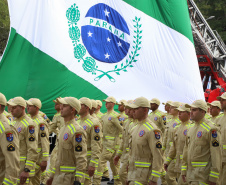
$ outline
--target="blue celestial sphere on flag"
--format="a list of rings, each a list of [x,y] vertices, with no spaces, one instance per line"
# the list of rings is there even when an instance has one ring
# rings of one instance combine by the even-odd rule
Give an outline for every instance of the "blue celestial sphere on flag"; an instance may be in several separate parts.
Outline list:
[[[126,57],[130,47],[129,39],[130,33],[128,26],[125,20],[116,10],[105,4],[100,3],[95,5],[90,8],[85,16],[87,20],[86,24],[82,26],[81,31],[82,39],[85,46],[89,54],[95,59],[102,62],[107,63],[115,63],[119,62]]]

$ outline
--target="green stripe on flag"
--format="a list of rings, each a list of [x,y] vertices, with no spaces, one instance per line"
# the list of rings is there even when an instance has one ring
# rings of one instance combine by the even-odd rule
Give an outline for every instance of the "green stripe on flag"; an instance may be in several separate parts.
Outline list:
[[[93,99],[97,99],[101,100],[105,99],[107,95],[91,84],[67,69],[66,67],[48,55],[33,46],[33,45],[20,35],[18,34],[14,28],[11,28],[10,38],[9,39],[8,44],[0,64],[0,71],[1,87],[0,91],[6,96],[7,100],[16,96],[21,96],[27,99],[32,98],[37,98],[41,99],[43,106],[42,111],[51,116],[55,114],[53,99],[59,97],[72,96],[77,98],[86,97]]]
[[[175,30],[187,37],[192,43],[194,43],[190,21],[188,9],[187,0],[136,0],[122,0],[125,2],[155,19]]]

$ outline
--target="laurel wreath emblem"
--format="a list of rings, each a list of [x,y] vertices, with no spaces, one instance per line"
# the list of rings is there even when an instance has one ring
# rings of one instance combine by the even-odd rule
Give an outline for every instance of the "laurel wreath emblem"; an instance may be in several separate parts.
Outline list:
[[[136,57],[140,55],[139,54],[138,52],[141,48],[140,46],[142,42],[141,40],[142,38],[141,33],[142,35],[142,30],[140,30],[142,24],[139,24],[141,18],[134,17],[136,18],[132,20],[134,22],[134,26],[135,30],[134,29],[135,36],[133,36],[134,40],[133,41],[133,51],[130,52],[129,57],[124,63],[122,61],[121,65],[115,65],[114,69],[108,71],[104,71],[98,68],[96,61],[91,57],[86,56],[86,49],[84,45],[80,43],[81,32],[77,25],[77,23],[80,19],[80,12],[77,5],[73,4],[66,12],[66,16],[68,20],[69,31],[69,37],[71,38],[74,48],[74,57],[79,61],[77,62],[83,61],[83,62],[82,66],[85,71],[89,73],[92,73],[92,75],[97,75],[97,72],[100,73],[99,76],[95,77],[94,80],[97,81],[101,79],[102,77],[107,76],[111,82],[115,82],[115,80],[110,74],[114,73],[120,76],[120,72],[128,72],[127,69],[129,67],[135,67],[131,64],[137,62]]]

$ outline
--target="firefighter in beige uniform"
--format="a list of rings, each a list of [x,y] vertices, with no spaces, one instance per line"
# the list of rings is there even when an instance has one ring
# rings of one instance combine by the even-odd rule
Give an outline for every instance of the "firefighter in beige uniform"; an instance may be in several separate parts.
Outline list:
[[[123,127],[122,140],[118,151],[114,159],[114,164],[117,165],[119,161],[120,157],[121,158],[121,162],[122,164],[119,172],[119,176],[122,184],[125,185],[126,185],[127,175],[128,177],[127,168],[128,164],[129,150],[129,133],[128,133],[131,122],[133,122],[133,109],[129,108],[127,102],[124,103],[125,107],[125,112],[127,116],[128,114],[128,118],[123,125]]]
[[[152,111],[149,115],[150,120],[154,123],[155,123],[158,128],[162,131],[163,134],[165,130],[166,118],[164,113],[158,109],[159,105],[160,105],[160,101],[156,98],[152,98],[154,99],[150,100],[150,108]]]
[[[214,101],[211,103],[207,103],[210,107],[210,112],[211,116],[210,120],[214,123],[215,123],[218,116],[221,115],[221,105],[220,101]]]
[[[176,160],[174,171],[178,174],[177,175],[178,184],[180,184],[186,185],[188,183],[184,183],[182,180],[181,175],[181,166],[183,154],[183,151],[185,143],[187,133],[190,127],[194,126],[192,125],[190,119],[190,108],[186,108],[185,105],[186,104],[181,104],[179,108],[176,109],[179,111],[179,118],[181,122],[181,124],[177,125],[175,128],[175,132],[173,136],[174,138],[172,146],[171,146],[169,151],[165,162],[164,165],[166,172],[169,165],[172,161],[173,159],[177,159]]]
[[[15,128],[11,125],[9,120],[7,118],[3,113],[6,105],[6,100],[5,96],[1,93],[0,94],[0,145],[0,184],[9,185],[13,185],[17,183],[17,179],[19,175],[20,168],[19,147],[19,139],[18,134]]]
[[[95,118],[97,118],[95,113],[96,107],[97,109],[97,104],[96,100],[90,99],[90,100],[92,104],[92,108],[90,110],[90,115]]]
[[[165,155],[167,156],[171,145],[172,145],[174,138],[174,130],[176,126],[180,124],[180,119],[179,121],[178,115],[179,111],[176,109],[182,104],[179,102],[171,102],[173,103],[169,103],[170,107],[170,113],[172,116],[172,118],[167,123],[165,132],[164,136],[163,145],[163,150],[165,150]],[[177,184],[176,179],[177,175],[174,171],[175,163],[175,159],[173,159],[169,166],[167,171],[166,174],[166,180],[168,184],[175,185]]]
[[[55,103],[55,109],[57,112],[54,116],[52,120],[51,125],[49,127],[49,134],[54,133],[58,136],[59,131],[64,125],[64,118],[61,116],[60,109],[61,104],[58,102],[57,101],[58,98],[55,100],[52,101]],[[52,151],[50,158],[50,162],[48,170],[46,170],[46,174],[41,176],[43,177],[41,179],[42,184],[46,184],[47,179],[50,177],[50,173],[55,173],[55,162],[56,162],[58,146],[56,142],[53,150]]]
[[[129,138],[129,159],[128,176],[128,180],[127,180],[130,185],[157,185],[157,182],[160,177],[162,169],[163,162],[162,141],[162,136],[161,132],[154,123],[152,123],[148,117],[148,112],[150,107],[150,103],[147,99],[143,97],[138,97],[140,98],[135,99],[133,104],[128,105],[134,109],[134,118],[138,120],[137,124]]]
[[[102,144],[100,134],[101,130],[100,129],[100,122],[97,120],[92,118],[89,112],[92,107],[92,103],[91,103],[90,99],[84,97],[84,98],[79,99],[81,104],[81,108],[79,113],[80,117],[79,123],[87,133],[87,166],[85,174],[84,185],[88,185],[91,184],[91,178],[94,174],[95,170],[95,167],[98,163],[101,151],[101,146]]]
[[[42,105],[40,100],[36,98],[32,98],[27,101],[27,110],[28,112],[31,116],[32,120],[37,124],[38,128],[38,152],[39,154],[38,159],[36,163],[35,176],[31,177],[30,180],[31,181],[33,185],[40,185],[41,177],[41,173],[42,173],[46,170],[47,164],[48,159],[49,161],[49,134],[47,122],[44,119],[39,113],[40,108],[41,110]]]
[[[56,168],[55,174],[53,173],[50,174],[50,177],[47,182],[47,185],[71,185],[73,184],[77,185],[81,184],[87,164],[87,160],[86,157],[87,153],[86,134],[82,127],[75,121],[75,115],[80,111],[81,107],[80,101],[73,97],[67,97],[63,98],[56,99],[62,104],[61,109],[61,116],[64,117],[65,125],[62,127],[58,136],[58,143],[57,141],[58,146],[57,157],[55,165],[55,170]]]
[[[215,185],[219,178],[221,165],[220,134],[217,127],[212,124],[209,120],[204,118],[207,110],[207,105],[205,101],[201,100],[197,100],[190,105],[186,103],[186,107],[191,107],[191,118],[194,122],[195,125],[189,129],[187,136],[183,153],[183,160],[181,170],[182,177],[184,181],[188,182],[188,184],[195,185],[204,185],[208,184]]]
[[[166,120],[170,120],[168,119],[172,118],[172,114],[171,116],[169,112],[170,110],[170,103],[172,103],[172,101],[167,101],[166,103],[162,103],[164,106],[166,113],[165,114]]]
[[[158,108],[160,104],[160,100],[156,98],[152,98],[154,99],[150,100],[150,108],[152,111],[149,115],[149,119],[162,131],[162,135],[164,135],[165,130],[166,120],[165,113],[164,113],[158,109]],[[165,178],[165,171],[163,166],[162,169],[163,167],[162,172],[163,170],[161,177],[161,183],[164,185],[166,185],[167,184]]]
[[[98,119],[102,119],[101,118],[103,114],[100,110],[102,106],[102,102],[100,100],[96,100],[97,106],[96,111],[95,109],[95,113]]]
[[[95,110],[95,114],[97,118],[98,118],[102,125],[102,123],[101,118],[104,114],[100,111],[100,110],[102,106],[102,102],[100,100],[96,100],[97,106],[97,108]],[[104,165],[104,169],[103,174],[101,181],[108,181],[110,180],[109,175],[109,173],[107,163]],[[99,165],[95,166],[98,167],[98,166]],[[101,128],[102,126],[101,124]]]
[[[35,124],[31,118],[26,115],[25,111],[26,105],[26,101],[21,97],[16,97],[11,101],[7,103],[12,106],[12,114],[15,118],[14,123],[15,129],[16,127],[18,134],[19,132],[20,148],[20,178],[18,181],[22,184],[26,183],[27,184],[31,184],[29,181],[29,177],[33,177],[35,174],[35,165],[38,159],[38,132],[39,128],[38,128],[37,124]]]
[[[220,145],[222,153],[222,162],[221,167],[222,169],[220,177],[220,184],[223,185],[225,184],[226,180],[226,93],[224,93],[220,96],[216,98],[220,100],[220,101],[222,109],[224,112],[218,116],[218,117],[215,122],[218,127],[220,128],[221,134],[221,145]]]
[[[100,157],[98,167],[94,177],[94,184],[96,185],[100,184],[100,181],[103,174],[102,174],[104,170],[104,165],[106,164],[106,160],[110,162],[110,166],[113,173],[114,179],[114,184],[116,185],[121,184],[120,180],[119,179],[119,174],[117,166],[114,165],[113,159],[117,152],[120,140],[119,137],[119,133],[122,132],[122,128],[120,124],[118,119],[119,115],[113,110],[116,103],[116,101],[114,97],[109,97],[105,100],[106,104],[107,112],[106,114],[102,116],[103,128],[103,150]]]

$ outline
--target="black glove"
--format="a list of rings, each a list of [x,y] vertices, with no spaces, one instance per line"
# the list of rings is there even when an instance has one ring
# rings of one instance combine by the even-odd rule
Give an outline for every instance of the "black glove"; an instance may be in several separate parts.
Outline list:
[[[74,181],[74,185],[81,185],[81,183],[77,181]]]

